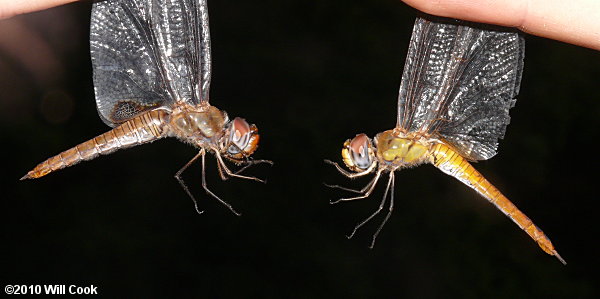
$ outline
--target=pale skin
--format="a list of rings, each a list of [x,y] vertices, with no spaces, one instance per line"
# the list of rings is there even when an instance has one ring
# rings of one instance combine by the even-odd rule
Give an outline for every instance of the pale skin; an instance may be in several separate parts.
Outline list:
[[[77,0],[0,0],[0,19],[4,19],[12,17],[16,15],[42,10],[53,7],[69,3],[79,1]]]
[[[600,50],[600,0],[574,0],[570,1],[560,0],[401,0],[411,6],[426,13],[441,16],[517,28],[527,33],[557,40],[593,49]],[[0,20],[17,15],[45,9],[79,0],[0,0]]]
[[[527,33],[557,40],[593,49],[600,50],[600,0],[575,0],[571,1],[559,0],[401,0],[409,5],[424,12],[434,15],[517,28]]]

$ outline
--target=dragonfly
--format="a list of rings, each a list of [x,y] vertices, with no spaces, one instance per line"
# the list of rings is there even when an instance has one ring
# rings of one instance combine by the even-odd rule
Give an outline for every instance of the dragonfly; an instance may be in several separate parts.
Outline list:
[[[395,171],[429,163],[473,189],[511,219],[535,241],[546,252],[566,264],[545,234],[503,194],[469,163],[489,159],[496,154],[499,140],[503,137],[510,120],[509,111],[515,104],[522,76],[524,53],[524,39],[517,31],[454,20],[424,16],[416,19],[413,29],[399,91],[397,123],[395,128],[379,133],[372,139],[365,134],[359,134],[345,141],[342,150],[342,160],[349,170],[330,160],[325,160],[349,179],[374,174],[373,178],[361,191],[337,185],[327,186],[357,193],[354,197],[340,198],[332,203],[368,198],[384,173],[390,173],[381,203],[374,213],[356,225],[349,238],[384,209],[389,194],[388,212],[372,237],[371,249],[378,235],[393,211],[394,199]]]
[[[202,186],[206,192],[226,206],[236,215],[240,215],[233,207],[208,189],[205,172],[205,157],[208,152],[215,154],[220,175],[223,180],[233,177],[265,182],[255,177],[240,175],[241,171],[254,164],[273,162],[265,160],[252,160],[250,157],[258,147],[259,136],[257,127],[239,116],[230,121],[226,112],[209,104],[209,92],[211,77],[211,52],[208,13],[206,0],[139,0],[117,1],[110,0],[94,3],[92,8],[90,32],[90,49],[93,68],[93,77],[96,105],[101,119],[113,129],[46,160],[27,173],[21,180],[38,178],[63,168],[123,149],[151,142],[166,137],[174,137],[199,149],[199,153],[176,173],[175,177],[192,200],[198,213],[203,213],[198,208],[197,201],[180,176],[195,160],[202,159]],[[231,170],[226,164],[226,160],[242,167],[236,171]]]

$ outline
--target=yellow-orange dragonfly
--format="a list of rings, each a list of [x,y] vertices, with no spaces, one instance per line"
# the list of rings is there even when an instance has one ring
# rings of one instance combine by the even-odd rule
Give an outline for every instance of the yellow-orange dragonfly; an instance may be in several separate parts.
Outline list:
[[[383,173],[390,173],[382,202],[376,211],[357,225],[349,237],[353,236],[357,230],[384,209],[389,192],[389,211],[373,236],[371,247],[393,209],[394,197],[394,171],[427,163],[431,163],[445,173],[454,177],[475,190],[509,217],[536,242],[547,253],[566,263],[557,252],[548,238],[534,223],[476,170],[468,161],[487,160],[496,154],[498,139],[503,137],[510,119],[508,110],[514,106],[520,85],[524,54],[524,40],[517,31],[428,16],[416,19],[409,47],[399,92],[397,124],[395,128],[378,134],[372,140],[364,134],[359,134],[344,143],[342,151],[343,162],[352,171],[347,171],[336,163],[326,160],[347,177],[353,178],[375,173],[374,177],[361,191],[337,186],[331,186],[360,194],[354,197],[340,199],[331,203],[367,198],[372,192]]]
[[[240,215],[232,207],[208,189],[205,176],[205,153],[210,152],[215,154],[222,180],[232,177],[263,181],[254,177],[239,175],[240,171],[253,164],[272,162],[263,160],[252,160],[248,157],[257,149],[259,138],[256,126],[248,124],[243,118],[229,119],[226,113],[209,104],[209,92],[211,76],[211,54],[207,4],[205,0],[181,0],[177,1],[159,0],[134,0],[122,1],[110,0],[95,3],[92,10],[90,32],[90,48],[97,109],[102,120],[113,129],[46,160],[27,173],[21,180],[38,178],[57,170],[119,150],[151,142],[166,137],[175,137],[198,148],[200,152],[176,173],[175,177],[194,202],[197,211],[201,213],[193,196],[179,175],[200,157],[202,162],[202,185],[207,193],[225,205],[235,214]],[[235,172],[229,169],[223,158],[245,167]]]

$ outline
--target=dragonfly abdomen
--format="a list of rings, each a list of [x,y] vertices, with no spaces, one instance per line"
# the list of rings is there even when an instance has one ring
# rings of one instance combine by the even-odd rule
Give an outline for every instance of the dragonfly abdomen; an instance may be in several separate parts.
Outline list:
[[[494,186],[486,179],[464,158],[458,153],[450,147],[442,143],[438,143],[432,147],[430,152],[432,163],[445,173],[454,177],[475,190],[511,219],[534,240],[546,253],[556,256],[561,262],[565,263],[556,251],[548,237],[522,212],[506,197]]]
[[[101,155],[107,155],[117,150],[131,147],[153,141],[166,135],[165,125],[169,116],[167,112],[160,110],[152,110],[123,123],[111,130],[92,139],[82,143],[51,158],[39,164],[20,179],[30,179],[42,177],[54,171],[77,164],[79,162],[93,159]]]

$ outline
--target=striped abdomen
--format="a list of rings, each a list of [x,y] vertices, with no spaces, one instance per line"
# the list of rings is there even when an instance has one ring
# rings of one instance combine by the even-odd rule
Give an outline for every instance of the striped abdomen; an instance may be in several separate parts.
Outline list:
[[[48,159],[38,165],[24,176],[20,179],[38,178],[60,169],[71,166],[80,162],[93,159],[101,155],[107,155],[119,149],[123,149],[150,142],[162,137],[165,135],[165,126],[168,122],[168,113],[160,110],[153,110],[125,122],[107,132]]]
[[[545,234],[522,212],[507,198],[478,172],[467,160],[448,146],[442,143],[438,143],[432,147],[430,154],[433,164],[445,173],[458,179],[465,184],[476,190],[482,196],[492,203],[505,214],[509,217],[536,242],[547,253],[557,257],[563,264],[567,263],[558,255],[551,242]]]

